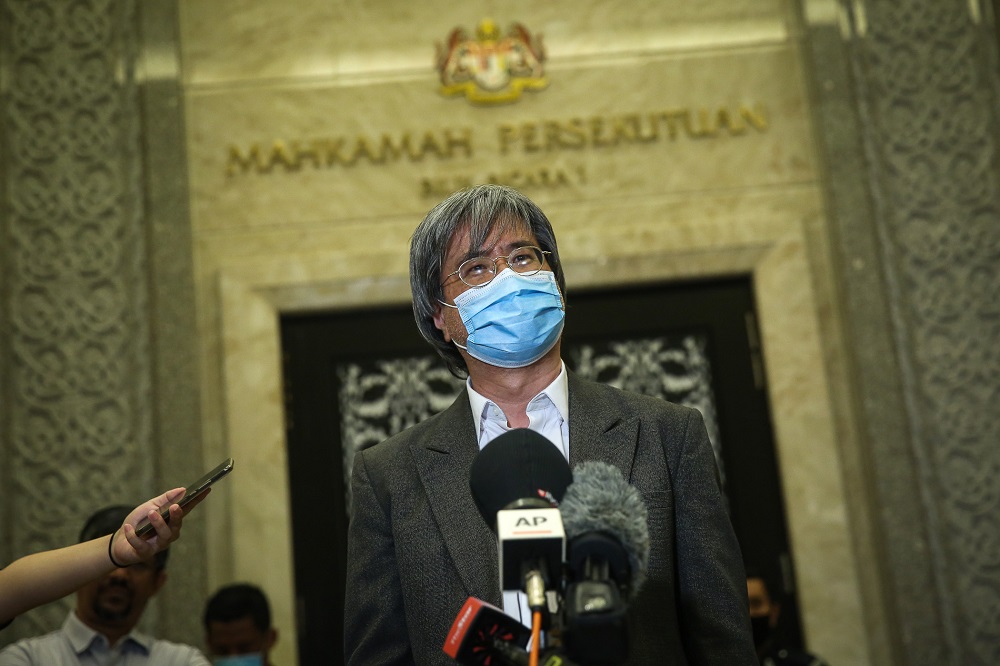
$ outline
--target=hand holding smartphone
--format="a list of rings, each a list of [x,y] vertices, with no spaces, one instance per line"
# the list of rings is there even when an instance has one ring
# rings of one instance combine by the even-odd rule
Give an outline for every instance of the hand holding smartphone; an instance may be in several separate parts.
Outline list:
[[[233,469],[234,463],[233,458],[228,458],[215,468],[193,483],[186,487],[185,495],[176,502],[182,509],[191,502],[205,494],[215,482],[227,475]],[[154,534],[154,527],[145,517],[137,526],[136,534],[143,538],[151,538]],[[166,522],[170,522],[169,505],[161,507],[160,514]]]

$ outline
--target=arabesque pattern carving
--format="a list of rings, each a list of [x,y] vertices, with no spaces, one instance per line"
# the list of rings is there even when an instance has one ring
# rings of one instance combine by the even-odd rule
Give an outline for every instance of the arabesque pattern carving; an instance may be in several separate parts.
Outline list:
[[[8,196],[6,243],[11,346],[9,474],[13,487],[3,489],[13,522],[4,537],[19,554],[73,542],[82,523],[95,508],[117,501],[132,501],[150,486],[150,381],[144,245],[142,231],[138,115],[132,65],[136,59],[134,3],[108,0],[3,0],[4,61],[8,71],[2,119],[8,140],[3,175]],[[61,623],[72,598],[26,615],[5,632],[6,639],[49,631]]]
[[[341,417],[341,447],[343,466],[346,511],[350,516],[351,508],[350,480],[356,452],[366,449],[448,407],[465,386],[465,382],[453,376],[435,355],[376,360],[369,364],[349,362],[335,367],[339,384],[338,399]]]
[[[922,662],[988,666],[1000,662],[1000,421],[996,416],[1000,395],[1000,198],[997,155],[997,73],[985,65],[997,59],[983,57],[984,42],[964,1],[912,0],[905,2],[866,2],[868,31],[860,49],[872,115],[869,131],[881,204],[878,221],[893,309],[913,433],[914,458],[920,466],[938,590],[927,598],[943,600],[944,635],[940,655],[921,655]]]
[[[337,365],[338,399],[341,418],[340,438],[343,465],[346,511],[350,515],[350,481],[355,454],[447,408],[465,388],[465,381],[453,377],[434,355],[376,360],[369,363],[348,362]],[[706,340],[703,336],[688,335],[681,337],[614,340],[597,345],[583,344],[564,345],[566,364],[584,378],[696,408],[703,414],[724,484],[725,479],[716,406]]]
[[[685,335],[676,339],[663,337],[613,341],[597,345],[567,346],[568,354],[577,372],[583,377],[637,393],[660,398],[699,410],[703,418],[713,450],[724,491],[726,487],[726,473],[722,456],[722,447],[710,361],[707,351],[708,339],[702,335]]]

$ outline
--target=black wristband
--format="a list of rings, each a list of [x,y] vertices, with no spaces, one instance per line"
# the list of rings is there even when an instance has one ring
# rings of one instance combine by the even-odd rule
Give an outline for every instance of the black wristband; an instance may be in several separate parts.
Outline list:
[[[124,568],[130,565],[124,565],[117,562],[113,556],[112,549],[114,539],[117,534],[118,530],[116,530],[111,536],[109,541],[108,552],[108,556],[111,562],[115,567],[120,568]]]

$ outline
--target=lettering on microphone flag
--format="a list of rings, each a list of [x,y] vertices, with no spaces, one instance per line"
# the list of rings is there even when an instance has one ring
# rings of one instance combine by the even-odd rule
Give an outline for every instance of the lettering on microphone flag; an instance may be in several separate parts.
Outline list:
[[[558,577],[566,554],[566,543],[561,514],[559,508],[502,509],[496,513],[499,553],[499,567],[502,590],[520,590],[524,586],[521,564],[535,559],[546,563],[548,577]]]
[[[542,536],[547,536],[558,539],[564,539],[565,535],[563,529],[560,511],[556,508],[548,509],[530,509],[502,510],[497,513],[498,534],[501,540]]]

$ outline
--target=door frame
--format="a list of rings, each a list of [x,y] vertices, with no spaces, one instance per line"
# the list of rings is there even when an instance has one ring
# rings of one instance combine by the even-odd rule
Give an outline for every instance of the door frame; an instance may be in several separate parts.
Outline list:
[[[843,654],[845,644],[865,663],[869,642],[881,640],[880,628],[864,625],[864,603],[877,604],[877,592],[862,586],[853,551],[868,548],[863,529],[856,545],[847,510],[868,511],[861,496],[848,496],[840,459],[852,460],[853,449],[842,450],[837,427],[845,416],[836,414],[828,389],[827,351],[819,331],[820,303],[814,292],[801,219],[778,220],[766,233],[717,238],[694,244],[682,238],[670,241],[671,251],[660,249],[665,243],[646,243],[642,255],[610,257],[592,246],[589,235],[562,234],[561,243],[568,283],[578,289],[665,280],[751,275],[758,309],[762,348],[768,369],[772,418],[781,466],[806,641],[824,654]],[[405,261],[379,264],[383,272],[358,276],[354,267],[321,255],[277,255],[264,259],[256,255],[218,267],[214,306],[216,333],[203,342],[206,456],[231,455],[255,470],[235,479],[205,509],[213,528],[208,535],[209,582],[215,586],[235,580],[259,580],[270,594],[276,627],[287,637],[295,636],[295,618],[280,359],[279,318],[284,313],[349,308],[364,304],[402,304],[411,300]],[[298,663],[293,640],[280,641],[275,655],[286,663]],[[865,580],[882,575],[868,571]]]

